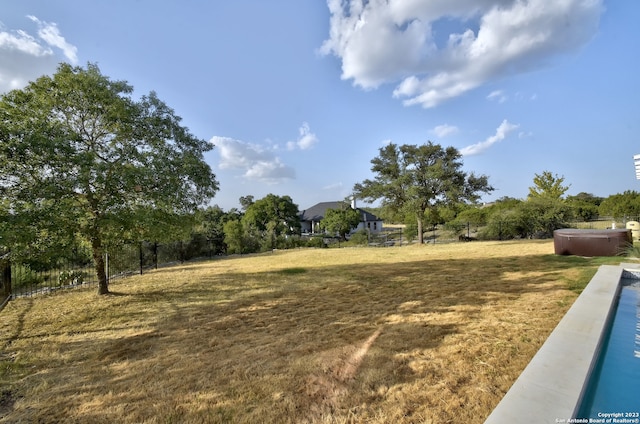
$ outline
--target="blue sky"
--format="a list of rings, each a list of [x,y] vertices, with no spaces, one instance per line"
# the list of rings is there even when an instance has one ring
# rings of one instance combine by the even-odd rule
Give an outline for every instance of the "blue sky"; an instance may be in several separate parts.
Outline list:
[[[547,171],[563,176],[571,194],[585,192],[604,197],[627,190],[640,190],[633,166],[633,155],[640,152],[640,2],[596,0],[437,0],[303,1],[299,0],[171,1],[129,0],[93,1],[71,0],[0,0],[0,93],[19,87],[43,74],[52,74],[61,61],[83,66],[92,61],[111,79],[129,81],[138,96],[152,91],[173,108],[193,134],[216,145],[206,158],[220,182],[220,190],[212,202],[227,210],[238,205],[240,196],[289,195],[302,210],[322,201],[340,200],[350,195],[354,184],[372,176],[370,162],[385,143],[420,144],[430,141],[462,151],[465,171],[486,174],[496,190],[482,199],[487,202],[505,196],[525,198],[535,175]]]

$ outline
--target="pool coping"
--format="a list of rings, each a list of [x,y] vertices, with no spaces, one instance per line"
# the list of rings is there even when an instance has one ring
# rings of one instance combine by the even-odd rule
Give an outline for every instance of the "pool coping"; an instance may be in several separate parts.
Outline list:
[[[570,418],[575,418],[586,382],[596,362],[597,354],[603,341],[606,327],[614,312],[616,300],[620,290],[620,280],[623,276],[640,278],[640,264],[625,263],[618,265],[601,265],[592,279],[500,402],[486,420],[484,424],[521,423],[568,423]]]

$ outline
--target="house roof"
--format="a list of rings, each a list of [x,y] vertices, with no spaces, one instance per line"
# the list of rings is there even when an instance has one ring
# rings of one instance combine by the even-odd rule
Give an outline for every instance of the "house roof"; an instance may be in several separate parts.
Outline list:
[[[301,221],[313,221],[317,222],[323,219],[327,209],[339,209],[344,206],[344,202],[336,201],[331,202],[321,202],[301,212],[300,217]],[[355,208],[361,215],[361,219],[363,222],[374,221],[382,221],[382,219],[367,211],[360,208]]]

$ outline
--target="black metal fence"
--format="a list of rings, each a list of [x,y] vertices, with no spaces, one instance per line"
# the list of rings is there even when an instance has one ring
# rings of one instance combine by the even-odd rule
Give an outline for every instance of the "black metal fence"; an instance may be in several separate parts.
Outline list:
[[[73,255],[66,255],[59,257],[49,255],[46,260],[35,258],[24,259],[12,258],[10,253],[0,256],[0,311],[8,300],[27,296],[34,296],[59,290],[98,285],[94,261],[88,251],[80,251]],[[209,247],[206,242],[197,243],[191,242],[155,243],[144,242],[131,244],[123,244],[109,249],[105,256],[105,270],[109,281],[144,272],[164,265],[183,262],[198,257],[212,257],[215,251]]]
[[[71,262],[59,263],[56,268],[44,269],[34,268],[27,263],[21,262],[10,262],[11,281],[9,294],[13,298],[38,295],[38,294],[47,293],[58,290],[90,285],[97,283],[93,263],[81,264]]]

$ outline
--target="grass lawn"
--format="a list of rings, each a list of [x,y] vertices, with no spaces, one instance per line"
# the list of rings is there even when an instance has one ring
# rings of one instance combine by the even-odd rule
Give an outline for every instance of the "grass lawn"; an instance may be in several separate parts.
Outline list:
[[[12,301],[0,314],[0,422],[113,423],[481,423],[494,408],[564,314],[601,263],[620,263],[622,258],[586,258],[553,256],[553,241],[481,242],[383,248],[306,249],[220,259],[164,269],[111,283],[112,295],[102,297],[83,289]]]

